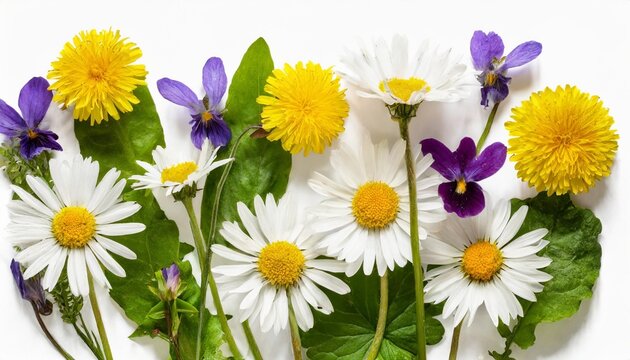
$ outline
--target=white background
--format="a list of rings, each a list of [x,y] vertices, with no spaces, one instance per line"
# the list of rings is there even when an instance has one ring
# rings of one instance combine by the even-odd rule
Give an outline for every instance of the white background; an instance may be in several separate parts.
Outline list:
[[[619,150],[611,176],[597,185],[590,193],[572,197],[577,204],[592,208],[604,225],[600,240],[603,250],[601,273],[592,299],[584,302],[574,318],[538,327],[536,344],[526,352],[518,350],[514,354],[517,359],[630,359],[627,325],[630,321],[628,266],[629,251],[627,234],[628,170],[628,119],[630,115],[630,78],[626,70],[630,60],[629,0],[604,1],[539,1],[517,2],[493,1],[425,2],[401,1],[263,1],[203,2],[150,1],[140,2],[106,0],[90,4],[84,1],[0,1],[0,98],[16,107],[19,89],[33,76],[44,76],[64,44],[82,29],[116,28],[141,47],[149,74],[147,80],[165,127],[167,145],[189,146],[186,110],[165,101],[156,91],[155,80],[166,76],[180,80],[201,91],[201,67],[209,56],[222,56],[229,77],[233,74],[246,48],[260,35],[269,43],[276,66],[301,60],[311,60],[330,66],[337,64],[344,47],[354,44],[355,39],[404,33],[413,45],[427,36],[456,50],[469,63],[468,45],[473,30],[498,31],[506,45],[506,52],[527,39],[543,42],[543,54],[531,64],[510,73],[514,78],[509,99],[501,106],[488,142],[507,140],[507,134],[502,125],[509,117],[509,109],[528,97],[530,92],[549,86],[574,84],[584,91],[600,96],[616,121],[616,128],[620,134]],[[0,234],[0,272],[2,323],[0,327],[0,359],[53,359],[58,357],[37,326],[29,305],[20,299],[9,271],[13,250]],[[476,92],[466,101],[455,104],[424,104],[412,126],[412,138],[438,137],[453,148],[463,136],[479,137],[488,112],[478,105],[480,95]],[[119,307],[102,290],[99,295],[116,359],[166,359],[166,347],[157,340],[128,340],[134,324],[125,319]],[[366,127],[375,139],[394,139],[399,135],[396,125],[388,120],[385,108],[376,101],[357,98],[350,89],[348,99],[352,109],[342,141],[354,138]],[[486,316],[478,316],[476,324],[462,331],[459,359],[488,359],[487,349],[502,349],[502,342]],[[289,186],[302,194],[304,205],[314,204],[317,199],[304,184],[312,170],[327,170],[328,153],[314,156],[296,156]],[[527,197],[535,193],[516,178],[512,163],[508,162],[498,174],[481,184],[498,197]],[[60,342],[78,359],[90,359],[90,355],[70,327],[52,315],[46,321]],[[69,114],[51,108],[48,115],[67,152],[77,151]],[[266,359],[279,360],[290,358],[288,334],[276,338],[258,336]],[[7,180],[3,176],[0,180],[0,231],[7,225],[6,203],[10,197]],[[442,342],[429,350],[429,359],[446,359],[451,335],[446,335]],[[190,241],[190,233],[184,220],[177,218],[184,240]],[[176,216],[177,208],[171,205],[166,213]],[[452,324],[447,320],[445,325],[449,334]]]

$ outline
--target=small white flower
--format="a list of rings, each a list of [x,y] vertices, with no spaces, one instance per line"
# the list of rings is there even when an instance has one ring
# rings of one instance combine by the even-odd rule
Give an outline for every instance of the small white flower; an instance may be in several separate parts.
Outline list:
[[[226,159],[215,162],[219,146],[210,152],[210,142],[206,139],[203,144],[201,150],[193,149],[187,153],[181,149],[169,149],[167,150],[159,145],[152,153],[155,165],[151,165],[143,161],[137,161],[138,164],[147,171],[144,175],[135,175],[130,177],[131,180],[138,181],[131,186],[135,189],[144,189],[165,188],[167,196],[171,195],[180,191],[186,186],[190,186],[215,169],[233,160],[234,159]]]
[[[314,216],[313,230],[323,235],[321,246],[327,248],[328,256],[334,256],[349,263],[347,275],[354,275],[362,265],[365,275],[371,274],[375,263],[380,277],[388,269],[393,270],[396,265],[403,267],[408,261],[412,261],[409,220],[410,216],[407,176],[404,158],[405,144],[403,140],[396,141],[393,147],[389,147],[386,140],[375,146],[369,137],[365,136],[359,149],[353,149],[345,144],[341,144],[339,149],[332,151],[330,161],[335,174],[334,180],[316,172],[309,182],[310,188],[327,198],[311,212]],[[446,218],[442,203],[436,190],[442,179],[429,168],[433,161],[431,156],[422,157],[416,147],[415,156],[416,181],[418,194],[418,217],[420,226],[419,233],[421,239],[426,239],[429,232],[437,230],[437,225]]]
[[[67,274],[71,291],[76,295],[85,295],[89,294],[88,271],[100,285],[109,288],[109,284],[104,274],[100,264],[117,276],[124,277],[126,272],[107,251],[129,259],[135,259],[136,255],[128,248],[110,239],[109,236],[120,236],[138,233],[145,229],[145,225],[140,223],[116,223],[140,211],[140,206],[134,202],[121,202],[121,194],[127,182],[123,179],[116,182],[121,173],[115,169],[110,169],[98,183],[99,165],[90,158],[84,159],[79,154],[70,161],[50,160],[49,165],[54,186],[52,190],[45,180],[39,177],[27,176],[26,180],[35,197],[16,185],[11,187],[21,200],[12,200],[8,206],[10,219],[6,236],[15,245],[22,249],[15,257],[16,261],[29,265],[23,275],[27,279],[46,269],[42,282],[43,288],[50,290],[54,288],[67,262]]]
[[[549,243],[542,238],[548,233],[547,229],[536,229],[513,239],[523,224],[528,210],[527,206],[523,206],[510,217],[510,202],[504,201],[499,203],[494,212],[487,206],[481,214],[472,218],[462,218],[450,216],[439,238],[430,237],[423,242],[423,263],[439,266],[427,272],[428,283],[425,288],[427,302],[439,303],[446,300],[443,313],[444,318],[455,313],[455,324],[459,324],[468,314],[468,326],[472,323],[478,307],[484,304],[495,326],[501,321],[506,324],[512,319],[523,315],[523,309],[516,296],[531,301],[536,301],[535,293],[541,292],[544,286],[540,284],[553,278],[539,269],[548,266],[552,261],[548,258],[535,255]]]
[[[277,205],[272,194],[268,194],[264,202],[259,195],[254,200],[255,216],[244,203],[237,203],[238,214],[246,232],[241,229],[237,222],[224,222],[220,233],[237,251],[221,245],[212,245],[214,254],[226,260],[229,264],[216,266],[212,268],[221,292],[226,295],[225,303],[238,304],[237,317],[241,321],[258,319],[263,333],[273,329],[276,334],[288,324],[289,304],[293,307],[299,327],[305,331],[313,327],[314,321],[310,306],[326,314],[333,312],[333,306],[324,292],[319,289],[318,285],[340,294],[347,294],[350,290],[347,284],[326,272],[344,272],[346,264],[335,259],[321,259],[322,251],[316,248],[318,241],[305,226],[297,203],[293,202],[290,196],[284,196]]]
[[[472,75],[460,61],[460,57],[453,55],[451,49],[441,49],[427,41],[422,42],[414,56],[410,57],[407,38],[400,35],[394,35],[390,45],[383,39],[376,40],[369,46],[363,44],[358,52],[348,54],[341,61],[343,66],[337,71],[347,80],[361,89],[359,95],[370,98],[379,98],[388,105],[399,103],[413,105],[426,101],[454,102],[468,96],[470,89],[477,84]]]

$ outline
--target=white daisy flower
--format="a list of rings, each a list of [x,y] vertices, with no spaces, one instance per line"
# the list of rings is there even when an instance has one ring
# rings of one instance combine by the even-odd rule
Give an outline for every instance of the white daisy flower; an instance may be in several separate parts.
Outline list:
[[[80,154],[69,161],[54,159],[50,160],[49,165],[54,186],[52,190],[45,180],[39,177],[27,176],[26,180],[35,197],[20,187],[12,186],[13,190],[21,200],[12,200],[8,206],[10,221],[7,227],[7,238],[22,250],[15,256],[15,260],[28,266],[24,274],[25,280],[47,269],[41,283],[44,288],[50,290],[54,288],[66,264],[70,289],[74,295],[85,295],[89,294],[88,277],[88,270],[98,284],[110,288],[100,264],[117,276],[124,277],[126,272],[107,251],[129,259],[135,259],[136,255],[128,248],[110,239],[109,236],[119,236],[139,233],[145,229],[145,225],[140,223],[116,223],[140,211],[141,206],[133,202],[121,202],[121,194],[127,182],[123,179],[116,182],[120,175],[118,170],[111,168],[98,183],[99,164],[89,158],[83,159]]]
[[[407,38],[400,35],[394,35],[390,45],[383,39],[376,40],[369,46],[362,44],[358,52],[348,54],[341,61],[343,66],[337,71],[347,80],[360,88],[359,95],[365,97],[382,99],[387,105],[398,104],[405,104],[414,105],[426,101],[452,102],[457,101],[467,96],[470,89],[475,83],[472,73],[468,72],[466,66],[459,62],[461,57],[453,55],[451,49],[441,49],[427,41],[422,42],[414,56],[410,57]]]
[[[259,195],[254,200],[255,216],[243,202],[236,205],[245,233],[236,222],[224,222],[220,233],[237,251],[221,245],[212,245],[213,253],[226,260],[228,264],[216,266],[212,268],[221,292],[227,295],[224,303],[238,304],[238,317],[240,322],[258,319],[263,333],[273,329],[276,334],[287,326],[289,306],[293,307],[299,327],[305,331],[313,327],[314,321],[310,306],[327,315],[333,311],[333,307],[327,296],[318,286],[326,288],[339,294],[347,294],[350,290],[347,284],[326,272],[340,273],[345,270],[345,263],[332,259],[321,259],[323,252],[315,247],[320,239],[311,235],[299,213],[299,205],[288,196],[284,196],[277,205],[272,194],[268,194],[264,202]]]
[[[501,201],[494,212],[487,206],[481,214],[472,218],[449,217],[439,239],[431,236],[423,242],[424,249],[422,255],[424,264],[440,265],[426,273],[428,282],[425,288],[427,302],[439,303],[446,300],[443,312],[444,319],[455,313],[455,324],[459,324],[468,314],[468,326],[472,323],[476,312],[483,303],[496,327],[501,319],[506,325],[512,319],[523,315],[523,309],[516,296],[531,301],[536,301],[535,294],[543,290],[541,283],[551,279],[551,275],[539,270],[551,264],[551,259],[535,255],[549,243],[543,238],[549,231],[543,228],[531,231],[513,239],[523,224],[528,210],[528,206],[523,206],[510,217],[511,204],[507,201]]]
[[[151,165],[143,161],[137,161],[138,164],[147,171],[144,175],[135,175],[130,177],[131,180],[138,181],[131,186],[135,189],[144,189],[165,188],[167,196],[171,195],[180,191],[186,186],[190,186],[215,169],[233,160],[234,159],[226,159],[215,162],[219,146],[210,152],[210,142],[206,139],[203,144],[201,150],[193,149],[187,152],[179,148],[171,150],[159,146],[151,153],[156,165]]]
[[[403,140],[396,141],[393,147],[389,147],[386,140],[375,146],[369,137],[365,136],[359,149],[353,149],[345,144],[341,144],[339,149],[332,151],[330,160],[333,171],[337,176],[333,179],[316,172],[309,182],[310,188],[327,198],[313,210],[313,230],[324,235],[320,246],[327,248],[328,256],[334,256],[349,263],[347,275],[354,275],[362,265],[365,275],[371,274],[375,263],[379,275],[383,276],[388,267],[392,271],[396,265],[403,267],[408,262],[412,261],[409,220],[410,216],[407,176],[404,158],[405,144]],[[429,168],[433,161],[431,155],[423,157],[417,148],[414,150],[418,197],[418,217],[420,226],[419,233],[421,239],[426,239],[429,232],[437,231],[437,227],[446,217],[442,203],[436,191],[442,179]]]

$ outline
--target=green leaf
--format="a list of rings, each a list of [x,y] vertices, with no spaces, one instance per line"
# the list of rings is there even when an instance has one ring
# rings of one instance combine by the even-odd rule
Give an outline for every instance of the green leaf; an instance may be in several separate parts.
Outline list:
[[[515,211],[523,205],[529,206],[528,214],[518,235],[540,228],[548,228],[549,234],[545,237],[550,243],[538,254],[550,258],[553,262],[543,270],[554,277],[544,284],[544,290],[538,294],[536,302],[521,301],[524,309],[524,316],[519,319],[510,331],[506,326],[499,327],[500,333],[506,340],[505,353],[493,355],[494,359],[510,359],[510,348],[513,343],[524,349],[534,345],[536,327],[542,322],[554,322],[571,316],[577,312],[582,301],[592,296],[592,289],[598,276],[601,263],[601,247],[597,240],[602,228],[600,220],[589,210],[576,207],[568,195],[548,197],[545,193],[540,193],[534,198],[524,200],[512,199],[512,210]]]
[[[286,191],[291,164],[291,155],[283,150],[279,142],[271,142],[266,139],[244,138],[236,153],[236,159],[222,193],[218,214],[218,227],[224,221],[229,220],[233,221],[238,219],[236,204],[240,200],[251,207],[256,194],[272,193],[278,198]],[[227,157],[237,137],[250,126],[260,124],[261,106],[256,103],[256,98],[262,93],[267,78],[271,73],[274,67],[268,46],[264,39],[259,38],[249,47],[232,79],[228,94],[224,119],[230,126],[233,136],[231,144],[221,152],[220,158]],[[204,234],[208,234],[210,226],[210,217],[216,193],[216,187],[223,169],[218,169],[208,176],[205,184],[202,202],[201,227]]]
[[[346,280],[352,290],[350,294],[342,296],[331,292],[326,292],[334,305],[334,312],[328,316],[314,310],[315,325],[312,329],[302,335],[303,344],[307,349],[309,360],[331,360],[335,359],[352,360],[362,360],[373,340],[378,316],[379,296],[379,276],[374,273],[367,277],[360,273]],[[386,360],[413,359],[416,353],[415,300],[412,269],[410,265],[389,273],[389,304],[386,328],[378,359]],[[432,317],[441,313],[441,306],[425,304],[426,320],[425,327],[428,345],[436,344],[442,339],[444,332],[442,324]]]

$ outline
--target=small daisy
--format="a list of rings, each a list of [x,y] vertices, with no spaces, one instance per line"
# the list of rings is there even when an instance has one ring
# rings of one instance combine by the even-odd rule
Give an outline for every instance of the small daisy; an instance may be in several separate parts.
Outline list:
[[[344,144],[332,152],[330,161],[337,178],[332,179],[316,172],[309,182],[310,188],[327,198],[311,213],[315,216],[313,227],[316,232],[323,234],[322,246],[327,248],[329,256],[334,256],[349,263],[347,274],[354,275],[362,264],[365,275],[371,275],[375,262],[378,274],[382,277],[388,267],[392,271],[396,265],[402,267],[412,259],[410,240],[408,183],[404,158],[405,146],[403,140],[398,140],[391,149],[385,140],[375,146],[367,135],[363,140],[360,148],[355,150]],[[429,169],[433,161],[431,156],[422,157],[417,150],[415,154],[420,232],[420,239],[426,239],[429,232],[437,230],[436,226],[446,217],[436,188],[442,180]]]
[[[430,237],[423,242],[424,249],[422,255],[424,264],[439,266],[427,272],[426,302],[440,303],[446,300],[443,313],[444,319],[455,313],[455,324],[459,324],[468,314],[468,325],[472,324],[477,309],[484,304],[495,326],[501,321],[506,324],[512,319],[523,315],[523,309],[516,296],[529,301],[536,301],[535,294],[543,290],[541,283],[550,280],[551,276],[539,270],[551,264],[551,259],[535,255],[549,243],[542,238],[549,232],[544,228],[533,230],[514,239],[523,224],[528,210],[528,206],[522,206],[510,217],[511,206],[507,200],[499,204],[494,211],[487,208],[477,217],[461,219],[455,216],[448,217],[447,224],[440,234],[440,238]]]
[[[426,101],[454,102],[458,101],[468,95],[469,89],[473,84],[472,74],[467,72],[465,65],[459,62],[459,57],[454,56],[450,49],[444,50],[432,45],[427,40],[422,43],[414,56],[410,57],[407,38],[396,34],[389,45],[384,39],[375,40],[371,47],[362,45],[359,52],[348,54],[342,61],[343,66],[339,71],[344,78],[361,89],[359,94],[365,97],[382,99],[387,105],[400,104],[414,105]]]
[[[254,200],[255,216],[244,203],[237,203],[238,214],[246,232],[241,229],[237,222],[224,222],[220,233],[237,251],[221,245],[212,245],[212,252],[227,261],[228,265],[213,266],[212,270],[223,293],[227,294],[225,302],[239,304],[239,321],[258,319],[263,333],[273,329],[276,334],[288,324],[290,306],[294,309],[298,325],[304,332],[313,327],[314,321],[310,306],[323,313],[330,314],[334,308],[326,295],[318,286],[326,288],[339,294],[347,294],[350,290],[346,283],[326,272],[340,273],[344,271],[346,266],[342,261],[319,258],[324,254],[316,248],[319,238],[312,236],[311,232],[305,228],[303,220],[299,213],[299,205],[288,196],[283,197],[277,204],[272,194],[268,194],[265,201],[258,195]]]
[[[144,175],[134,175],[129,178],[138,181],[131,186],[135,189],[144,189],[165,188],[167,196],[180,192],[185,186],[191,186],[213,170],[233,160],[231,158],[218,161],[215,161],[219,147],[210,152],[210,145],[208,140],[205,140],[200,151],[194,149],[187,153],[178,148],[175,151],[167,150],[159,145],[152,153],[156,165],[151,165],[143,161],[137,161],[138,164],[147,171]]]
[[[28,175],[26,180],[35,197],[20,187],[12,186],[13,190],[21,200],[12,200],[8,207],[10,219],[6,235],[11,242],[22,249],[15,257],[16,261],[28,266],[24,274],[24,280],[30,278],[47,268],[41,283],[44,289],[53,290],[65,265],[72,294],[85,296],[89,293],[88,270],[96,282],[109,289],[109,285],[100,264],[117,276],[124,277],[126,272],[107,251],[129,259],[135,259],[136,255],[128,248],[110,239],[109,236],[120,236],[138,233],[145,229],[145,225],[140,223],[116,223],[140,211],[141,206],[133,202],[122,202],[120,196],[126,184],[125,179],[116,182],[121,172],[113,168],[107,172],[99,183],[99,164],[90,158],[84,159],[78,155],[70,161],[55,159],[50,160],[49,165],[54,186],[51,190],[45,179]]]

